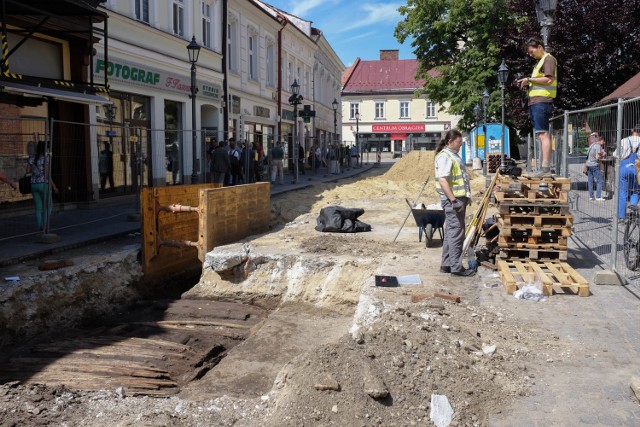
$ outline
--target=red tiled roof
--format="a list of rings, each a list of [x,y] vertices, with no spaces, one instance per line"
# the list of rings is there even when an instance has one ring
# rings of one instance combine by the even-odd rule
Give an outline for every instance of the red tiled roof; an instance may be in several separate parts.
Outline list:
[[[403,89],[412,90],[423,87],[425,82],[422,80],[416,80],[415,76],[418,66],[418,61],[414,59],[406,60],[386,60],[362,61],[354,64],[355,70],[347,69],[345,73],[351,72],[351,76],[347,78],[343,91],[348,92],[373,91],[382,91],[399,90]],[[432,70],[428,73],[433,76],[437,75],[436,71]]]
[[[617,100],[618,98],[622,98],[626,99],[633,98],[640,96],[640,72],[620,86],[610,94],[600,100],[597,104],[604,104],[608,102],[608,101]]]

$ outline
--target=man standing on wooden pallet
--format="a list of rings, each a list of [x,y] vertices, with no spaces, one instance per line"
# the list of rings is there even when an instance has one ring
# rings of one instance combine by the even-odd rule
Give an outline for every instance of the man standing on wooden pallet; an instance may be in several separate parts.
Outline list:
[[[446,216],[440,272],[452,274],[458,276],[471,276],[475,274],[475,270],[465,268],[462,263],[463,247],[465,236],[465,216],[466,208],[471,202],[471,197],[469,178],[466,172],[464,163],[458,154],[462,144],[462,134],[458,131],[453,129],[448,131],[444,139],[437,145],[435,161],[436,190],[440,196],[442,206]]]
[[[550,170],[552,146],[549,131],[549,121],[554,110],[553,101],[557,93],[557,62],[555,58],[545,51],[545,47],[540,39],[534,38],[529,38],[526,45],[528,55],[537,60],[536,64],[530,77],[517,80],[522,89],[528,88],[529,104],[529,110],[534,134],[538,136],[541,142],[542,164],[538,171],[528,174],[533,178],[552,177]]]

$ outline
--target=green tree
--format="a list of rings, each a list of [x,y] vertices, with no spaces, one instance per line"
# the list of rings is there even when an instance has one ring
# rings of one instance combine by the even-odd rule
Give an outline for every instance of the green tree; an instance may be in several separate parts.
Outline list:
[[[529,75],[535,62],[525,54],[523,47],[527,38],[541,34],[535,11],[535,0],[409,0],[399,9],[404,19],[396,27],[395,36],[401,42],[411,38],[415,54],[420,64],[417,77],[426,80],[424,90],[432,100],[440,104],[449,103],[451,113],[463,115],[460,127],[467,128],[473,123],[472,110],[485,87],[492,93],[488,116],[499,119],[500,95],[497,78],[497,70],[501,60],[505,60],[510,69],[510,80],[515,80],[516,75]],[[558,59],[558,98],[555,103],[558,114],[567,109],[584,108],[598,101],[640,71],[640,0],[558,0],[555,22],[549,42],[553,55]],[[516,87],[507,85],[507,122],[516,126],[521,133],[527,133],[530,129],[527,107],[520,104],[520,93]],[[433,76],[427,72],[433,68],[440,74]]]
[[[507,27],[517,24],[518,20],[510,14],[507,0],[408,0],[407,5],[398,8],[404,19],[396,26],[395,36],[401,43],[410,38],[419,64],[417,77],[425,80],[424,90],[432,100],[439,104],[450,103],[449,112],[463,116],[460,126],[464,128],[470,127],[474,120],[472,114],[473,106],[480,101],[482,92],[486,87],[492,92],[490,110],[495,110],[499,104],[496,76],[496,71],[500,62],[500,54],[504,47],[498,36],[507,33]],[[437,75],[432,75],[429,70],[437,70]]]

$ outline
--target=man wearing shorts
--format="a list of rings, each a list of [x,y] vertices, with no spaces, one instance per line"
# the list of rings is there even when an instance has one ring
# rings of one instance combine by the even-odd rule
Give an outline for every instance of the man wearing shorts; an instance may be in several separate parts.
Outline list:
[[[529,38],[526,45],[528,55],[537,60],[536,64],[530,77],[519,79],[518,82],[523,89],[527,88],[529,97],[529,110],[534,134],[538,136],[541,142],[542,164],[538,171],[528,175],[532,177],[550,177],[551,155],[551,140],[549,132],[549,122],[554,108],[553,101],[557,92],[557,61],[553,56],[546,52],[542,41],[536,38]]]

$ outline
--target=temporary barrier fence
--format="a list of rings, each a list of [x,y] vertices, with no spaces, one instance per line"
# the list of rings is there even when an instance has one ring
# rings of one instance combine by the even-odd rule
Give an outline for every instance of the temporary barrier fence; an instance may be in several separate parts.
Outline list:
[[[599,258],[603,263],[633,284],[640,284],[640,261],[635,263],[628,260],[638,258],[638,242],[640,228],[626,225],[634,223],[627,207],[631,194],[638,192],[637,169],[630,185],[630,191],[620,186],[626,178],[620,174],[621,154],[620,146],[624,139],[631,135],[633,128],[640,124],[640,97],[628,100],[620,100],[615,104],[567,112],[551,119],[551,133],[554,146],[553,164],[561,176],[571,178],[572,188],[570,195],[571,210],[574,216],[573,235]],[[604,155],[598,162],[598,167],[592,167],[587,170],[587,175],[583,173],[589,147],[595,141],[600,141],[603,147]],[[627,227],[636,232],[636,236],[624,236]],[[600,193],[597,188],[599,181],[602,185]]]

